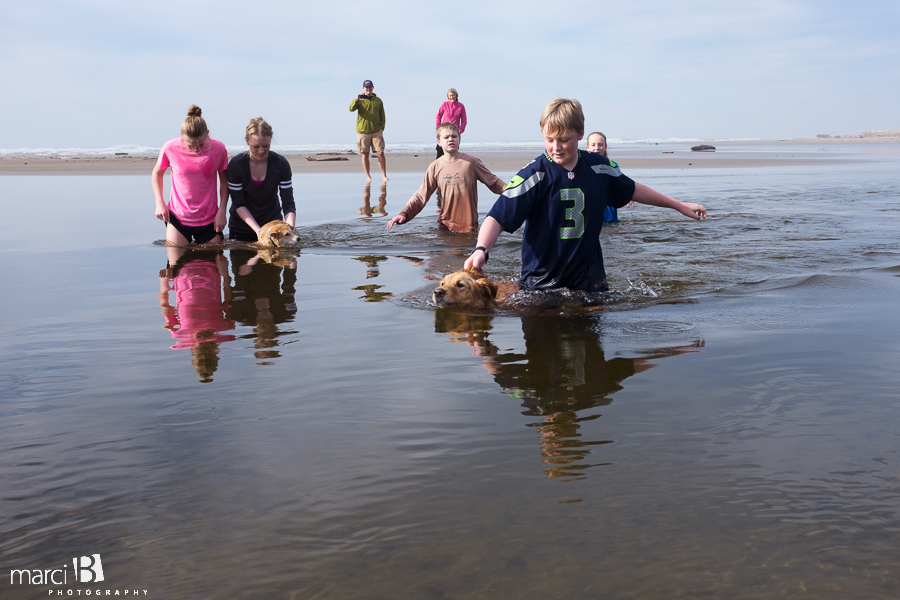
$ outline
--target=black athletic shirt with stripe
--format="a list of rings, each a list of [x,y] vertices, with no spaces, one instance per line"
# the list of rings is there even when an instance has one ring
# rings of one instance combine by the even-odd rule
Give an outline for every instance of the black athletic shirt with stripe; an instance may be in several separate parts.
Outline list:
[[[291,168],[286,158],[274,152],[269,151],[267,170],[262,186],[258,187],[254,184],[250,172],[249,152],[244,152],[233,157],[229,162],[227,175],[231,204],[229,212],[229,237],[246,241],[253,241],[257,239],[255,232],[237,215],[237,208],[245,207],[261,227],[272,220],[282,220],[285,213],[296,213],[293,193]]]

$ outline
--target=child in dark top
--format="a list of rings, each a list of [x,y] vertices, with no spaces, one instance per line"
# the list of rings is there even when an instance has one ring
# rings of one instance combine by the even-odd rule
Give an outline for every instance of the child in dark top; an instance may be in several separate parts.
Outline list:
[[[606,136],[601,132],[593,132],[588,135],[586,147],[587,151],[599,153],[608,158],[607,149],[608,149]],[[603,221],[615,223],[619,222],[616,208],[612,206],[608,205],[604,212]],[[635,203],[630,201],[629,206]]]
[[[522,271],[519,284],[525,290],[546,290],[560,288],[600,293],[608,289],[599,240],[603,211],[607,205],[620,208],[631,201],[674,209],[694,219],[706,218],[706,210],[701,204],[685,203],[664,195],[623,175],[617,165],[600,154],[577,150],[584,133],[584,116],[578,100],[558,99],[548,103],[540,119],[546,152],[521,170],[508,184],[481,226],[475,251],[465,262],[465,268],[480,268],[488,261],[488,254],[502,231],[514,232],[525,222],[522,246]]]
[[[295,223],[296,212],[293,194],[291,168],[286,158],[270,150],[273,131],[270,125],[261,117],[251,119],[246,130],[245,140],[250,149],[233,157],[229,162],[227,174],[228,186],[232,201],[229,216],[229,239],[247,242],[258,241],[257,232],[267,223],[274,220],[284,220],[293,227]]]

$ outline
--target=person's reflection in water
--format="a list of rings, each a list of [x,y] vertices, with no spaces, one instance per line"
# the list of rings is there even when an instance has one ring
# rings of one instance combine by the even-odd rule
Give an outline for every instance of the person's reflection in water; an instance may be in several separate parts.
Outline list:
[[[219,343],[237,340],[235,335],[221,333],[235,329],[235,322],[228,317],[230,289],[224,285],[224,301],[222,279],[228,279],[227,262],[222,253],[179,249],[175,254],[170,253],[167,268],[159,272],[160,289],[158,297],[165,323],[162,327],[169,329],[176,342],[172,349],[191,349],[193,367],[203,383],[211,382],[218,365]],[[170,304],[169,291],[175,291],[175,307]]]
[[[548,477],[566,477],[583,476],[586,469],[593,465],[586,462],[592,446],[609,443],[613,440],[583,440],[579,423],[600,418],[594,414],[584,414],[584,410],[612,403],[609,394],[623,389],[622,382],[629,377],[653,367],[652,359],[697,351],[704,343],[699,340],[691,345],[660,349],[639,358],[614,358],[607,360],[602,349],[598,320],[585,316],[521,316],[526,353],[501,353],[488,338],[491,316],[476,316],[456,314],[445,310],[435,312],[436,332],[451,334],[451,341],[464,341],[473,347],[475,355],[485,357],[484,366],[507,393],[522,400],[525,415],[540,417],[540,421],[530,424],[539,432],[542,461],[550,466],[544,470]]]
[[[272,359],[280,357],[278,338],[296,331],[279,331],[278,324],[292,321],[296,312],[295,296],[296,274],[296,255],[291,253],[244,250],[231,250],[233,276],[231,316],[244,326],[253,327],[252,334],[242,335],[241,339],[252,339],[256,350],[254,355],[260,365],[270,365]]]
[[[374,208],[371,207],[371,185],[366,185],[364,189],[363,206],[358,209],[358,214],[365,217],[372,217],[373,215],[382,216],[387,216],[386,206],[387,188],[387,184],[382,184],[378,201],[378,205]]]
[[[353,258],[365,264],[367,268],[366,279],[376,278],[380,275],[379,263],[387,260],[388,256],[374,255],[363,255]]]

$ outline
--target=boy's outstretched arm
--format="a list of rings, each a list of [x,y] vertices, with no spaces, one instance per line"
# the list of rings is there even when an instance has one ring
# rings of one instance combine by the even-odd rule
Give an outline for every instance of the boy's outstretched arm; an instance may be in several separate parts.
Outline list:
[[[706,218],[707,212],[704,206],[696,203],[685,203],[663,194],[641,183],[635,182],[635,190],[632,200],[639,203],[662,207],[671,208],[687,216],[698,220]]]
[[[488,216],[480,227],[476,245],[478,247],[483,247],[490,251],[504,228],[494,217]],[[475,268],[481,269],[486,261],[486,254],[480,250],[472,253],[465,262],[464,269]]]
[[[433,166],[434,162],[426,172],[422,184],[398,215],[391,219],[387,224],[387,228],[390,229],[396,224],[402,224],[411,220],[422,211],[432,195],[437,189],[437,179]]]

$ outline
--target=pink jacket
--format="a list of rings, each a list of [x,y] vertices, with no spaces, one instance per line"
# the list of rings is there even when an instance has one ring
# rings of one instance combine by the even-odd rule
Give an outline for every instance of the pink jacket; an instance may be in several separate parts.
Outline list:
[[[466,127],[467,121],[466,113],[464,105],[460,102],[450,102],[449,100],[442,103],[436,116],[436,128],[445,123],[452,123],[458,126],[460,133],[464,132]]]

